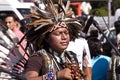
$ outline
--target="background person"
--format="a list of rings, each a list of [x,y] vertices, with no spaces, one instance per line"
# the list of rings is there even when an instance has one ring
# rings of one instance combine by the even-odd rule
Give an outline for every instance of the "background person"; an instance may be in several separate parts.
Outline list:
[[[20,21],[14,14],[10,14],[6,16],[5,21],[6,24],[8,28],[12,30],[18,39],[18,41],[16,42],[14,42],[17,46],[22,56],[24,56],[27,60],[28,56],[24,54],[26,53],[25,52],[24,49],[21,49],[23,48],[21,47],[25,48],[26,46],[26,42],[24,38],[22,42],[21,42],[22,47],[21,46],[20,47],[17,43],[22,39],[24,35],[20,30],[21,24],[20,25]]]
[[[17,47],[15,46],[14,41],[17,41],[18,40],[14,33],[5,25],[4,20],[3,22],[0,18],[0,70],[1,68],[0,76],[0,80],[8,80],[13,78],[13,75],[9,74],[13,71],[14,67],[15,69],[14,65],[15,65],[20,62],[18,61],[24,57],[20,54],[20,53]],[[17,73],[18,71],[18,73],[22,71],[18,70]]]
[[[82,36],[82,32],[81,31],[79,38],[75,39],[75,40],[70,42],[67,48],[68,51],[74,51],[72,52],[76,53],[78,61],[79,61],[80,69],[83,70],[83,67],[87,67],[88,65],[89,71],[89,79],[88,80],[92,79],[91,78],[92,71],[91,58],[88,44],[86,39]],[[87,61],[87,66],[86,66],[83,58],[86,57]],[[86,54],[84,57],[84,52]],[[87,76],[88,76],[88,75],[87,74]]]
[[[115,20],[114,24],[116,32],[116,36],[117,40],[116,38],[117,48],[120,49],[120,16],[119,18],[116,22]]]
[[[84,0],[81,4],[80,8],[82,11],[82,16],[83,16],[87,18],[88,18],[89,13],[92,8],[91,4],[89,3],[91,2],[85,1]]]
[[[103,55],[103,48],[100,40],[96,38],[90,38],[88,41],[89,46],[92,60],[92,80],[107,80],[107,72],[109,68],[109,65],[111,58],[107,56]]]

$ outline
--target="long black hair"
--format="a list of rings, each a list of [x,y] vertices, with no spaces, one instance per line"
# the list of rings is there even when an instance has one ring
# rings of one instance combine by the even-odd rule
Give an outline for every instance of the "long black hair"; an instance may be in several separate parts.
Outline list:
[[[96,38],[90,38],[88,41],[89,48],[90,50],[91,58],[95,57],[103,53],[101,49],[102,49],[102,44],[100,40]]]

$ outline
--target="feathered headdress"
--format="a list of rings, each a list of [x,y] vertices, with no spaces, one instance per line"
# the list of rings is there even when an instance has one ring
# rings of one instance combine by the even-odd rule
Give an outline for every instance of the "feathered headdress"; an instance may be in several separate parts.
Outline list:
[[[82,27],[81,24],[76,20],[78,19],[72,18],[72,15],[74,15],[74,11],[73,13],[72,8],[68,7],[70,6],[70,1],[68,0],[66,6],[63,4],[62,0],[59,0],[58,3],[59,4],[54,4],[52,0],[38,0],[34,2],[35,4],[35,6],[32,6],[31,9],[31,14],[30,14],[24,17],[26,17],[26,18],[30,17],[32,20],[31,22],[27,24],[28,28],[32,28],[29,32],[27,36],[27,40],[33,43],[36,47],[40,47],[43,41],[46,36],[46,35],[48,32],[52,32],[55,29],[60,26],[62,27],[66,27],[67,26],[69,30],[70,34],[70,39],[73,40],[74,40],[74,39],[79,37],[79,34],[77,34],[81,31]],[[59,22],[59,26],[58,24]],[[36,46],[37,45],[39,46]]]

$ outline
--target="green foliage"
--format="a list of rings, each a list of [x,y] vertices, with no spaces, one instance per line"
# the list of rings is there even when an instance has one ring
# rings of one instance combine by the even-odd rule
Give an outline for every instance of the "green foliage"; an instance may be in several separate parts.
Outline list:
[[[112,8],[112,14],[114,15],[115,12],[117,8],[120,8],[120,0],[112,0],[112,4],[111,2]]]
[[[92,7],[92,11],[90,13],[91,15],[94,10],[95,14],[93,15],[98,16],[107,16],[108,15],[108,11],[107,7],[108,5],[106,1],[100,1],[96,2],[98,1],[95,1],[91,2]]]
[[[107,12],[108,14],[107,5],[108,7],[108,2],[106,1],[102,1],[104,2],[100,1],[96,2],[97,1],[91,1],[91,3],[93,10],[97,10],[95,15],[96,15],[100,16],[99,12],[103,15],[108,15]],[[113,16],[117,8],[120,8],[120,0],[112,0],[111,5],[111,13]],[[102,11],[102,9],[103,9],[103,10]]]
[[[120,8],[120,0],[112,0],[112,6],[116,8]]]
[[[96,8],[90,12],[91,15],[94,10],[95,12],[95,14],[93,15],[100,16],[107,16],[108,14],[108,10],[104,7],[100,7],[102,8]]]

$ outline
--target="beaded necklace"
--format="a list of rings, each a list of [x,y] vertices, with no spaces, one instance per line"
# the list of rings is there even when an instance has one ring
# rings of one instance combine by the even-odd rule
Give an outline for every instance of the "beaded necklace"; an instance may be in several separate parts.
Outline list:
[[[46,51],[43,49],[42,49],[38,51],[40,52],[40,53],[46,57],[48,66],[48,74],[47,72],[44,76],[43,74],[43,80],[57,80],[56,77],[56,70],[55,72],[53,62],[54,60],[50,58]]]

